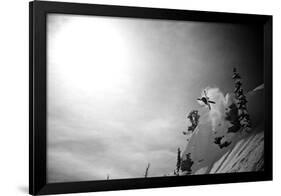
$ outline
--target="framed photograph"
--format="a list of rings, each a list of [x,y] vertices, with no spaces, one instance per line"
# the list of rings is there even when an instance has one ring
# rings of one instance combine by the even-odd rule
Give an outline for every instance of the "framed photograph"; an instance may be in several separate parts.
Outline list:
[[[149,8],[37,1],[32,1],[30,5],[30,176],[30,194],[34,195],[164,187],[272,180],[272,16]]]

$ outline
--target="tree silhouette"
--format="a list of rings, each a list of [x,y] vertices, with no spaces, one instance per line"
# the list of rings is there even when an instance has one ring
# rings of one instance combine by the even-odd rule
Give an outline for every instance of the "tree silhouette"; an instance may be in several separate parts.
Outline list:
[[[181,156],[181,152],[180,148],[178,148],[177,155],[177,159],[176,170],[174,172],[175,175],[179,175],[179,173],[181,165],[181,160],[182,162]]]
[[[233,75],[232,77],[234,81],[235,85],[234,93],[235,95],[237,108],[238,118],[239,123],[241,128],[247,132],[250,131],[251,127],[251,124],[250,117],[247,110],[247,100],[245,95],[243,91],[242,85],[241,78],[240,74],[238,73],[236,68],[234,68],[233,71]],[[237,122],[233,122],[232,124],[237,127]],[[233,128],[231,130],[232,132],[237,129]]]
[[[149,167],[150,169],[150,164],[149,162],[146,168],[144,177],[147,178],[148,177]]]
[[[229,141],[231,142],[227,141],[222,142],[222,138],[223,140],[224,136],[218,136],[220,137],[215,137],[214,139],[214,143],[218,145],[220,148],[221,149],[228,146],[233,142]]]
[[[194,162],[192,160],[190,156],[192,155],[189,153],[187,155],[186,153],[186,158],[181,161],[181,170],[184,174],[188,175],[191,174],[192,171],[191,168]]]
[[[228,128],[228,133],[233,132],[231,133],[235,133],[240,130],[241,127],[238,115],[238,109],[235,103],[231,104],[227,109],[225,118],[225,120],[230,121],[230,122],[232,125],[232,126]]]
[[[191,122],[191,126],[188,127],[187,131],[193,132],[197,126],[199,122],[200,115],[199,115],[197,110],[192,110],[188,115],[187,117],[190,121]],[[186,133],[188,132],[183,132],[184,135],[188,134]]]

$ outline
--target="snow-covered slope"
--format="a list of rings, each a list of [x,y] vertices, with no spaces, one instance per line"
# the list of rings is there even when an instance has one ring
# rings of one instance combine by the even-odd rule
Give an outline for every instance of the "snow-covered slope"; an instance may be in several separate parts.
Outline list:
[[[225,96],[217,95],[221,92],[214,93],[211,98],[217,103],[211,112],[204,108],[199,110],[200,116],[199,123],[196,129],[189,138],[187,142],[186,148],[183,152],[183,155],[190,153],[193,162],[191,174],[223,173],[232,172],[236,172],[255,171],[263,169],[264,137],[264,106],[263,85],[262,85],[247,93],[248,109],[252,123],[252,128],[251,133],[244,133],[243,130],[236,133],[229,133],[228,129],[231,125],[229,121],[225,120],[225,112],[229,106],[233,103],[233,95],[229,94]],[[228,146],[221,148],[216,144],[214,142],[214,138],[223,136],[223,141],[231,142],[232,143]]]
[[[250,137],[244,138],[237,142],[233,149],[224,154],[219,160],[214,163],[209,172],[209,173],[213,174],[214,173],[227,173],[240,172],[259,171],[263,169],[263,165],[264,145],[264,136],[263,132],[261,132],[256,134],[252,134]]]

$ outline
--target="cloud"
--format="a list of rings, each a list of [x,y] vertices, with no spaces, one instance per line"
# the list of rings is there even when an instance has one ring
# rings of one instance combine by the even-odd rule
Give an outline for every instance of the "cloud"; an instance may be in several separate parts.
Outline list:
[[[147,163],[151,163],[149,176],[160,176],[169,173],[174,169],[176,152],[178,142],[176,123],[170,120],[155,116],[145,120],[134,120],[133,122],[116,119],[93,119],[91,123],[82,116],[71,115],[78,109],[74,108],[75,110],[61,116],[57,115],[49,116],[48,125],[48,182],[62,182],[92,180],[105,180],[108,173],[111,179],[144,177],[143,176]]]

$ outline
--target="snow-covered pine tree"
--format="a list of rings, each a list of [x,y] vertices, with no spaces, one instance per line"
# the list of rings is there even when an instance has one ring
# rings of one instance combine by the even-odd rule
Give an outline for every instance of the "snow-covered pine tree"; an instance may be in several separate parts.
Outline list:
[[[233,71],[233,75],[232,77],[234,81],[235,85],[234,93],[235,93],[237,108],[238,106],[238,118],[240,125],[245,131],[249,132],[251,128],[251,124],[250,117],[247,110],[247,100],[245,95],[244,94],[242,87],[241,77],[236,68],[234,68]]]
[[[191,126],[189,126],[187,131],[189,131],[193,132],[197,126],[199,122],[200,115],[199,115],[197,110],[192,110],[188,115],[187,117],[190,121],[191,122]],[[184,135],[188,134],[186,133],[188,132],[183,132]]]

